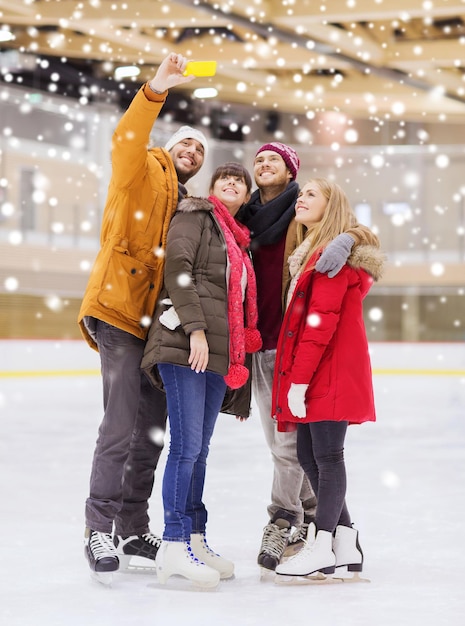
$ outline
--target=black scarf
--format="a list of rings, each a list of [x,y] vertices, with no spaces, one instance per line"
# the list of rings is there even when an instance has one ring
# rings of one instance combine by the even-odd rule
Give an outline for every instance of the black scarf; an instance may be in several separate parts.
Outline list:
[[[239,221],[247,226],[251,232],[252,241],[251,246],[252,250],[264,245],[270,245],[279,241],[285,234],[295,214],[295,204],[299,190],[299,186],[295,181],[291,181],[283,192],[272,200],[262,205],[260,199],[259,190],[254,191],[249,202],[240,210],[236,217]]]

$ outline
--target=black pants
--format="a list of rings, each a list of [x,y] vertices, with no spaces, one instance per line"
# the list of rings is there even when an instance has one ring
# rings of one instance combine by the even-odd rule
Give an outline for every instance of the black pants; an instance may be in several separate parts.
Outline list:
[[[346,473],[344,459],[344,442],[348,424],[344,421],[323,421],[311,423],[299,424],[297,435],[297,454],[300,463],[311,484],[317,498],[316,520],[315,521],[317,529],[332,532],[339,524],[347,526],[351,525],[350,515],[345,503],[346,485]]]

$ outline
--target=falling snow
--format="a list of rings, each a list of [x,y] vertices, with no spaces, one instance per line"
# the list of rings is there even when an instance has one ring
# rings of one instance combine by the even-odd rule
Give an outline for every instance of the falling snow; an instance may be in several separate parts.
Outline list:
[[[337,180],[346,191],[360,221],[377,233],[389,259],[386,274],[366,299],[366,323],[374,371],[378,424],[351,432],[347,447],[351,499],[364,537],[369,586],[282,589],[259,578],[255,561],[268,501],[271,461],[256,417],[243,424],[220,419],[212,445],[207,496],[211,513],[209,525],[214,547],[234,556],[237,578],[212,595],[161,589],[152,575],[119,575],[112,591],[91,585],[82,552],[82,514],[96,430],[102,414],[98,356],[82,342],[1,341],[0,412],[3,508],[0,523],[4,543],[2,624],[35,626],[171,622],[213,625],[299,624],[307,613],[313,621],[364,625],[458,624],[463,622],[463,529],[463,469],[465,378],[463,350],[465,315],[464,263],[465,259],[465,71],[465,10],[449,0],[393,3],[387,0],[328,2],[297,0],[207,3],[212,11],[196,9],[197,2],[18,1],[0,5],[0,330],[8,337],[44,335],[48,324],[57,338],[77,331],[76,312],[99,246],[100,226],[111,169],[111,132],[141,83],[151,77],[159,63],[173,47],[190,58],[217,59],[218,75],[172,91],[153,130],[153,144],[162,145],[177,126],[186,123],[202,127],[211,142],[210,160],[189,185],[192,195],[206,195],[212,168],[226,160],[239,160],[251,168],[258,144],[274,140],[292,144],[300,154],[299,184],[316,174]],[[160,473],[151,505],[154,531],[161,532]],[[154,241],[153,256],[161,259],[165,250]],[[160,446],[164,434],[154,430],[152,440]],[[70,372],[79,369],[92,371],[88,376]],[[8,306],[24,297],[16,311]],[[136,209],[134,219],[142,222],[144,216]]]

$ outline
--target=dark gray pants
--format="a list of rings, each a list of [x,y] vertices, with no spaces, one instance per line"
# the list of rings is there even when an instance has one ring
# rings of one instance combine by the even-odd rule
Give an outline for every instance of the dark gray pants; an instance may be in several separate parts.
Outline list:
[[[148,500],[152,492],[155,470],[162,449],[166,422],[166,397],[164,393],[152,387],[140,369],[145,342],[128,333],[97,319],[96,326],[96,339],[99,349],[103,387],[104,416],[99,428],[98,437],[94,454],[90,480],[90,495],[86,502],[85,514],[87,527],[102,532],[111,533],[115,523],[115,533],[124,536],[149,532]]]
[[[300,463],[311,484],[317,498],[317,506],[315,520],[317,530],[333,532],[338,524],[351,527],[350,515],[345,502],[346,488],[346,473],[344,457],[344,444],[348,423],[344,421],[322,421],[320,422],[298,424],[297,431],[297,454]]]
[[[289,514],[286,518],[297,527],[301,526],[305,514],[312,516],[315,511],[315,496],[298,460],[296,447],[297,433],[293,432],[282,433],[278,431],[276,421],[271,419],[272,395],[273,378],[276,358],[276,350],[265,350],[253,354],[253,368],[252,385],[254,398],[257,404],[265,438],[270,449],[273,466],[273,477],[271,495],[271,502],[268,507],[268,512],[270,521],[278,512],[280,517],[283,511]]]

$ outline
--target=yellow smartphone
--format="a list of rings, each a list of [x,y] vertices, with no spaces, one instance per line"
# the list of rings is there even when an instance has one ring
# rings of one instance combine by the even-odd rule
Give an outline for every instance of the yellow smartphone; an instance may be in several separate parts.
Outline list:
[[[184,72],[184,76],[191,75],[198,77],[203,77],[214,76],[216,73],[216,69],[217,61],[191,61],[187,63],[186,68]]]

